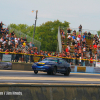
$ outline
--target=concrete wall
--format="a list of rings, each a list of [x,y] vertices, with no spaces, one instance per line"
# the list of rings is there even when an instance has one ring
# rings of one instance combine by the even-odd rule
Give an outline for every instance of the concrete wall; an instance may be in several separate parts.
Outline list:
[[[32,67],[31,69],[32,64],[22,63],[12,63],[12,70],[26,70],[30,71],[28,70],[32,71]]]
[[[80,85],[35,85],[29,84],[31,85],[20,84],[22,85],[16,84],[15,85],[13,84],[11,85],[0,85],[0,92],[4,92],[3,93],[5,92],[5,96],[4,94],[2,95],[0,95],[0,100],[100,100],[100,86],[94,85],[82,85],[84,86]],[[21,95],[7,95],[7,91],[10,92],[19,92],[23,94]]]
[[[24,63],[12,63],[12,70],[25,70],[32,71],[32,67],[31,69],[32,64]],[[75,67],[73,64],[71,67],[71,71],[74,72],[75,70],[74,71]]]

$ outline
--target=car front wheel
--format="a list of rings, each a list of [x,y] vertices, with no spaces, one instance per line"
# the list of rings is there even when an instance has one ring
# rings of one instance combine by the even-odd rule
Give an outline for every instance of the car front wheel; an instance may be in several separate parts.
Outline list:
[[[37,72],[39,71],[34,71],[35,74],[39,73]]]
[[[69,70],[66,70],[66,73],[64,73],[65,76],[69,76],[70,73]]]
[[[48,71],[47,74],[50,75],[52,74],[51,71]]]

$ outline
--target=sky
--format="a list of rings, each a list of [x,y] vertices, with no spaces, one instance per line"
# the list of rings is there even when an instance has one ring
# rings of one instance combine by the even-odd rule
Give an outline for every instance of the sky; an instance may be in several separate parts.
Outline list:
[[[7,26],[13,23],[16,24],[26,24],[30,26],[34,24],[35,22],[35,20],[36,12],[34,11],[38,10],[38,14],[37,15],[38,17],[36,25],[39,26],[43,23],[47,22],[48,21],[60,20],[62,22],[66,21],[70,23],[70,27],[75,29],[79,27],[80,23],[81,24],[83,29],[86,30],[96,31],[100,30],[100,0],[0,0],[1,1],[0,4],[1,9],[0,12],[0,19],[3,23],[7,25]],[[32,10],[34,10],[33,14],[32,11]]]

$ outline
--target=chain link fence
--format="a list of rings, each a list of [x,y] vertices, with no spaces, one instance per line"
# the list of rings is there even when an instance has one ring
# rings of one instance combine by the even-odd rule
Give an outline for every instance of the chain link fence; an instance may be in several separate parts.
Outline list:
[[[41,42],[35,39],[34,39],[31,37],[23,33],[22,32],[10,27],[8,27],[9,31],[9,33],[13,32],[14,30],[14,32],[17,37],[21,37],[25,38],[26,37],[27,38],[27,42],[31,42],[34,43],[35,47],[39,48],[38,49],[38,51],[40,51],[41,43]]]

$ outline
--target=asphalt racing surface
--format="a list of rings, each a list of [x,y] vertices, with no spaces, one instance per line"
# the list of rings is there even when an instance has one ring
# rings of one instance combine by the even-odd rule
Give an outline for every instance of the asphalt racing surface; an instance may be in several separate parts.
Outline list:
[[[100,84],[100,74],[92,73],[94,74],[88,73],[77,73],[71,72],[69,76],[65,76],[62,74],[57,73],[56,75],[47,75],[47,73],[45,72],[39,72],[38,74],[34,74],[34,72],[32,71],[26,71],[10,70],[0,70],[0,83],[41,83],[46,84],[53,83],[68,84]]]

